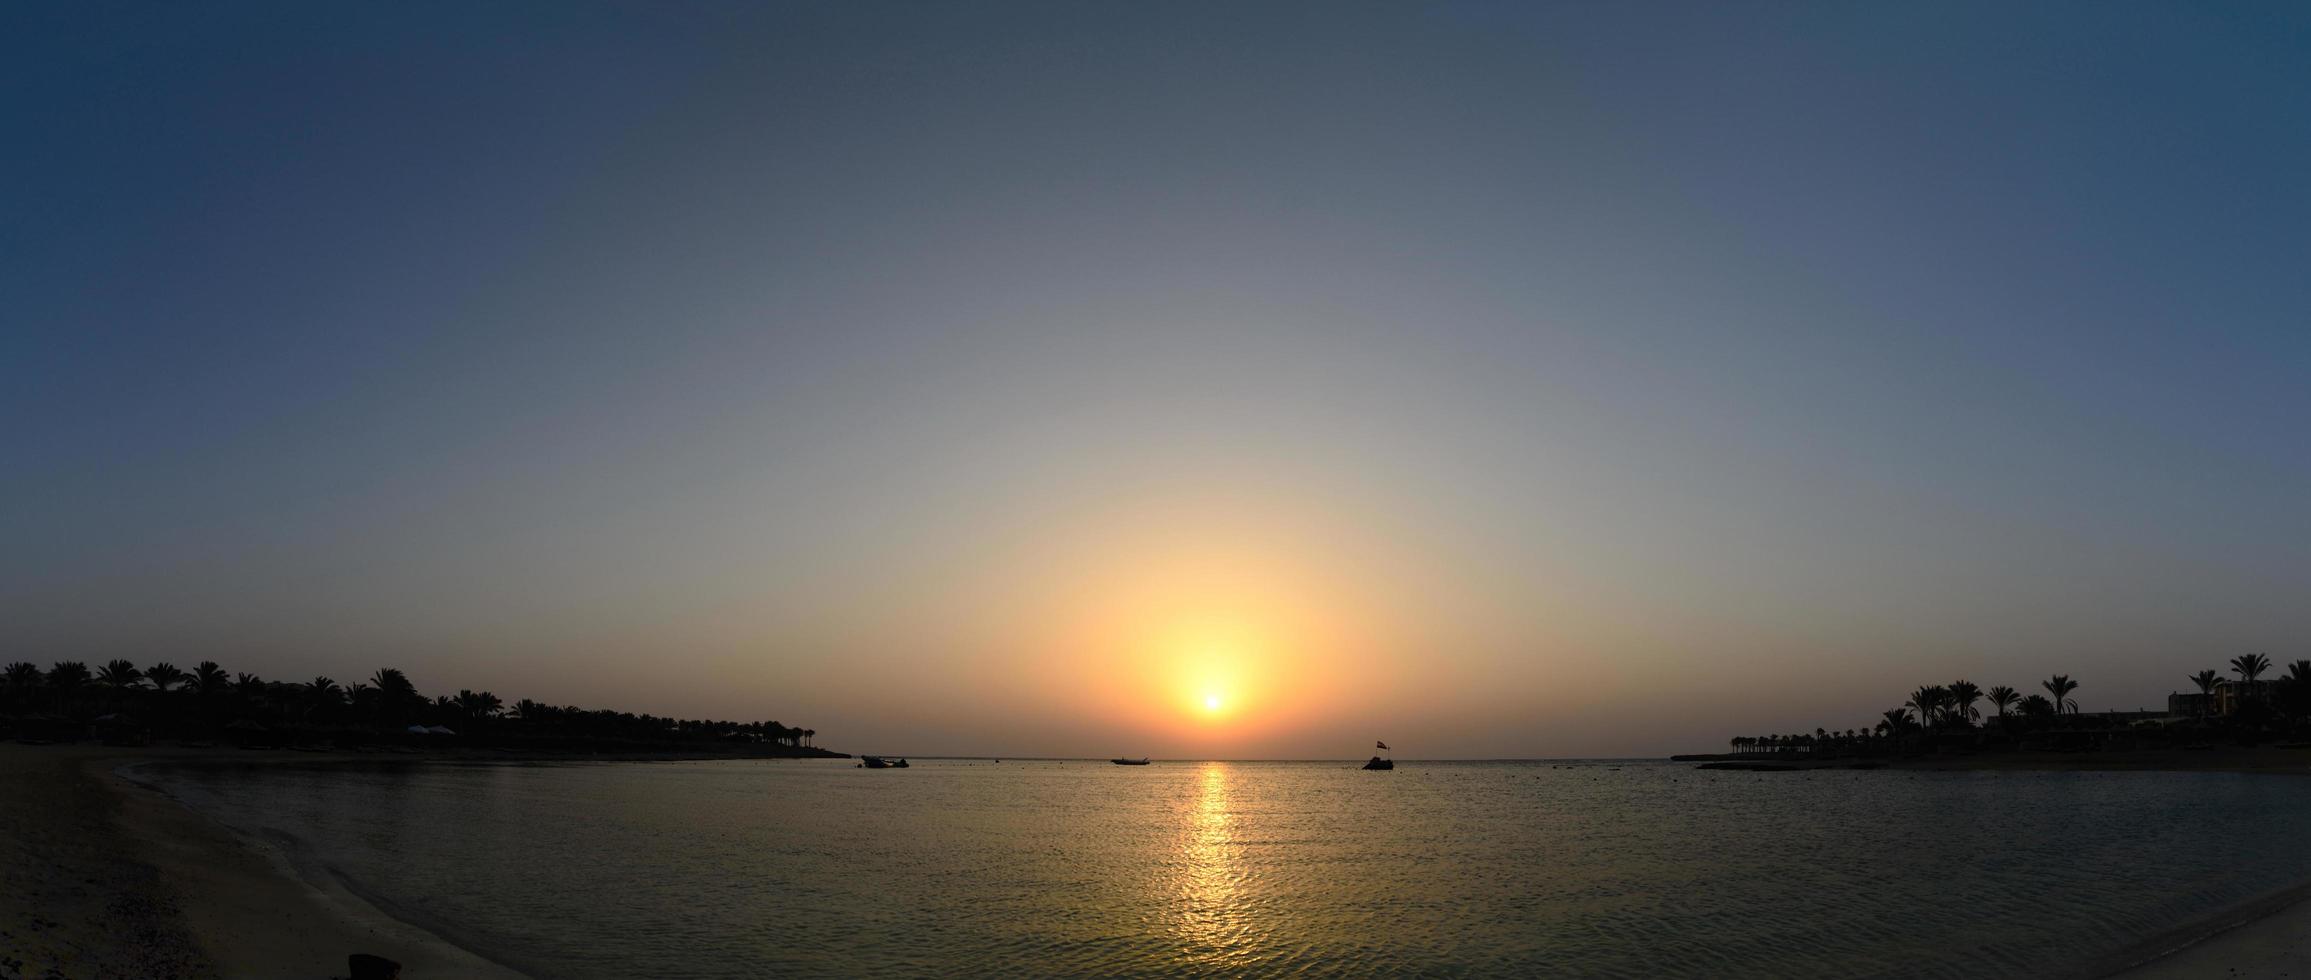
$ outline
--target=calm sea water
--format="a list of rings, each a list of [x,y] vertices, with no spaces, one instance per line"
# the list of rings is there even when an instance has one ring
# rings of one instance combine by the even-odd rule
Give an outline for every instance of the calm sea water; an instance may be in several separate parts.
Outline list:
[[[1395,772],[1365,773],[1340,763],[918,763],[907,771],[867,771],[840,762],[729,762],[634,764],[415,764],[387,767],[271,765],[147,770],[175,795],[231,824],[290,843],[299,860],[342,876],[384,906],[514,966],[551,977],[1372,975],[2017,977],[2059,972],[2191,918],[2311,876],[2311,844],[2299,828],[2311,805],[2311,778],[2164,773],[1718,773],[1665,763],[1406,763]]]

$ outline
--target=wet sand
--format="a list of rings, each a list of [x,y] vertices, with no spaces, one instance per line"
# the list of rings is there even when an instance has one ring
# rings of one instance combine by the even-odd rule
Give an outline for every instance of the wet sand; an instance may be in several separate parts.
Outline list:
[[[2304,886],[2225,914],[2207,925],[2141,951],[2146,960],[2104,975],[2119,980],[2196,980],[2200,978],[2224,978],[2228,980],[2270,980],[2311,978],[2311,900],[2311,886]]]
[[[205,977],[218,975],[213,961],[200,949],[181,914],[180,895],[151,863],[140,859],[141,846],[119,823],[126,801],[81,767],[99,756],[90,751],[0,744],[0,975],[32,977]]]
[[[297,978],[301,980],[346,976],[348,954],[364,952],[400,961],[406,977],[513,977],[517,974],[377,911],[332,882],[301,877],[270,845],[240,836],[113,770],[142,761],[237,756],[229,750],[0,745],[0,825],[7,826],[0,907],[0,972],[19,959],[21,976]]]

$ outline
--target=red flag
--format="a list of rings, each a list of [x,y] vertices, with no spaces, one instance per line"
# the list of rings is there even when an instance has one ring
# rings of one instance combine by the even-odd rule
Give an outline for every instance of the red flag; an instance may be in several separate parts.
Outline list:
[[[1389,748],[1385,742],[1376,742],[1377,749],[1386,750]]]

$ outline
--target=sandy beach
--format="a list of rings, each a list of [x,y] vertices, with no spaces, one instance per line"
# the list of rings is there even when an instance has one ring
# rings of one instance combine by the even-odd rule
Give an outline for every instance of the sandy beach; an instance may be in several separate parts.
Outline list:
[[[115,772],[120,767],[144,761],[229,756],[230,750],[0,745],[0,823],[9,829],[4,845],[5,889],[0,889],[0,960],[21,962],[13,976],[144,978],[180,977],[295,978],[302,980],[346,976],[348,954],[369,953],[401,962],[407,977],[513,977],[517,974],[374,910],[334,883],[301,877],[271,846],[238,835]]]
[[[2311,977],[2311,884],[2229,911],[2204,925],[2136,950],[2145,961],[2104,974],[2117,980],[2193,980],[2219,977],[2228,980],[2272,980]]]

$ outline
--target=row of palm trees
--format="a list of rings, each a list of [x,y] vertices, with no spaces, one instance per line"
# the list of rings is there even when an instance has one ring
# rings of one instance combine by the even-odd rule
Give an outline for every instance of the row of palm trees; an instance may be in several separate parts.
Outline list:
[[[2004,684],[1985,689],[1963,678],[1945,685],[1920,686],[1902,705],[1885,712],[1875,727],[1878,731],[1896,735],[1911,731],[1970,727],[1983,719],[1976,702],[1988,701],[2001,725],[2011,716],[2040,721],[2079,713],[2078,702],[2070,696],[2080,685],[2067,675],[2057,674],[2040,683],[2046,694],[2024,694]]]
[[[671,718],[548,704],[523,698],[509,709],[493,692],[465,690],[429,698],[420,693],[401,669],[381,668],[368,678],[342,686],[326,675],[303,682],[268,681],[250,673],[229,674],[214,661],[203,661],[189,671],[163,661],[141,669],[129,660],[114,659],[93,669],[79,661],[58,661],[45,670],[22,660],[0,668],[0,718],[38,721],[51,725],[134,724],[176,734],[212,732],[233,724],[244,730],[263,727],[328,728],[397,732],[411,725],[471,733],[486,732],[652,740],[707,738],[767,742],[798,748],[811,747],[816,730],[785,726],[776,721],[744,722]]]
[[[1918,687],[1903,704],[1885,711],[1872,727],[1839,731],[1817,728],[1813,733],[1735,737],[1729,741],[1736,752],[1813,752],[1878,747],[1919,735],[1990,728],[2009,733],[2043,730],[2081,712],[2073,694],[2081,685],[2067,674],[2056,674],[2038,683],[2044,693],[2025,693],[2001,684],[1985,689],[1968,680]],[[2255,730],[2277,717],[2311,725],[2311,660],[2295,660],[2275,683],[2259,681],[2274,666],[2268,655],[2253,653],[2231,659],[2231,672],[2237,675],[2235,708],[2222,719],[2225,726],[2235,730]],[[2199,719],[2203,725],[2209,720],[2208,708],[2217,689],[2234,682],[2210,668],[2188,676],[2201,693]],[[1987,721],[1979,705],[1986,702],[1995,713]]]

